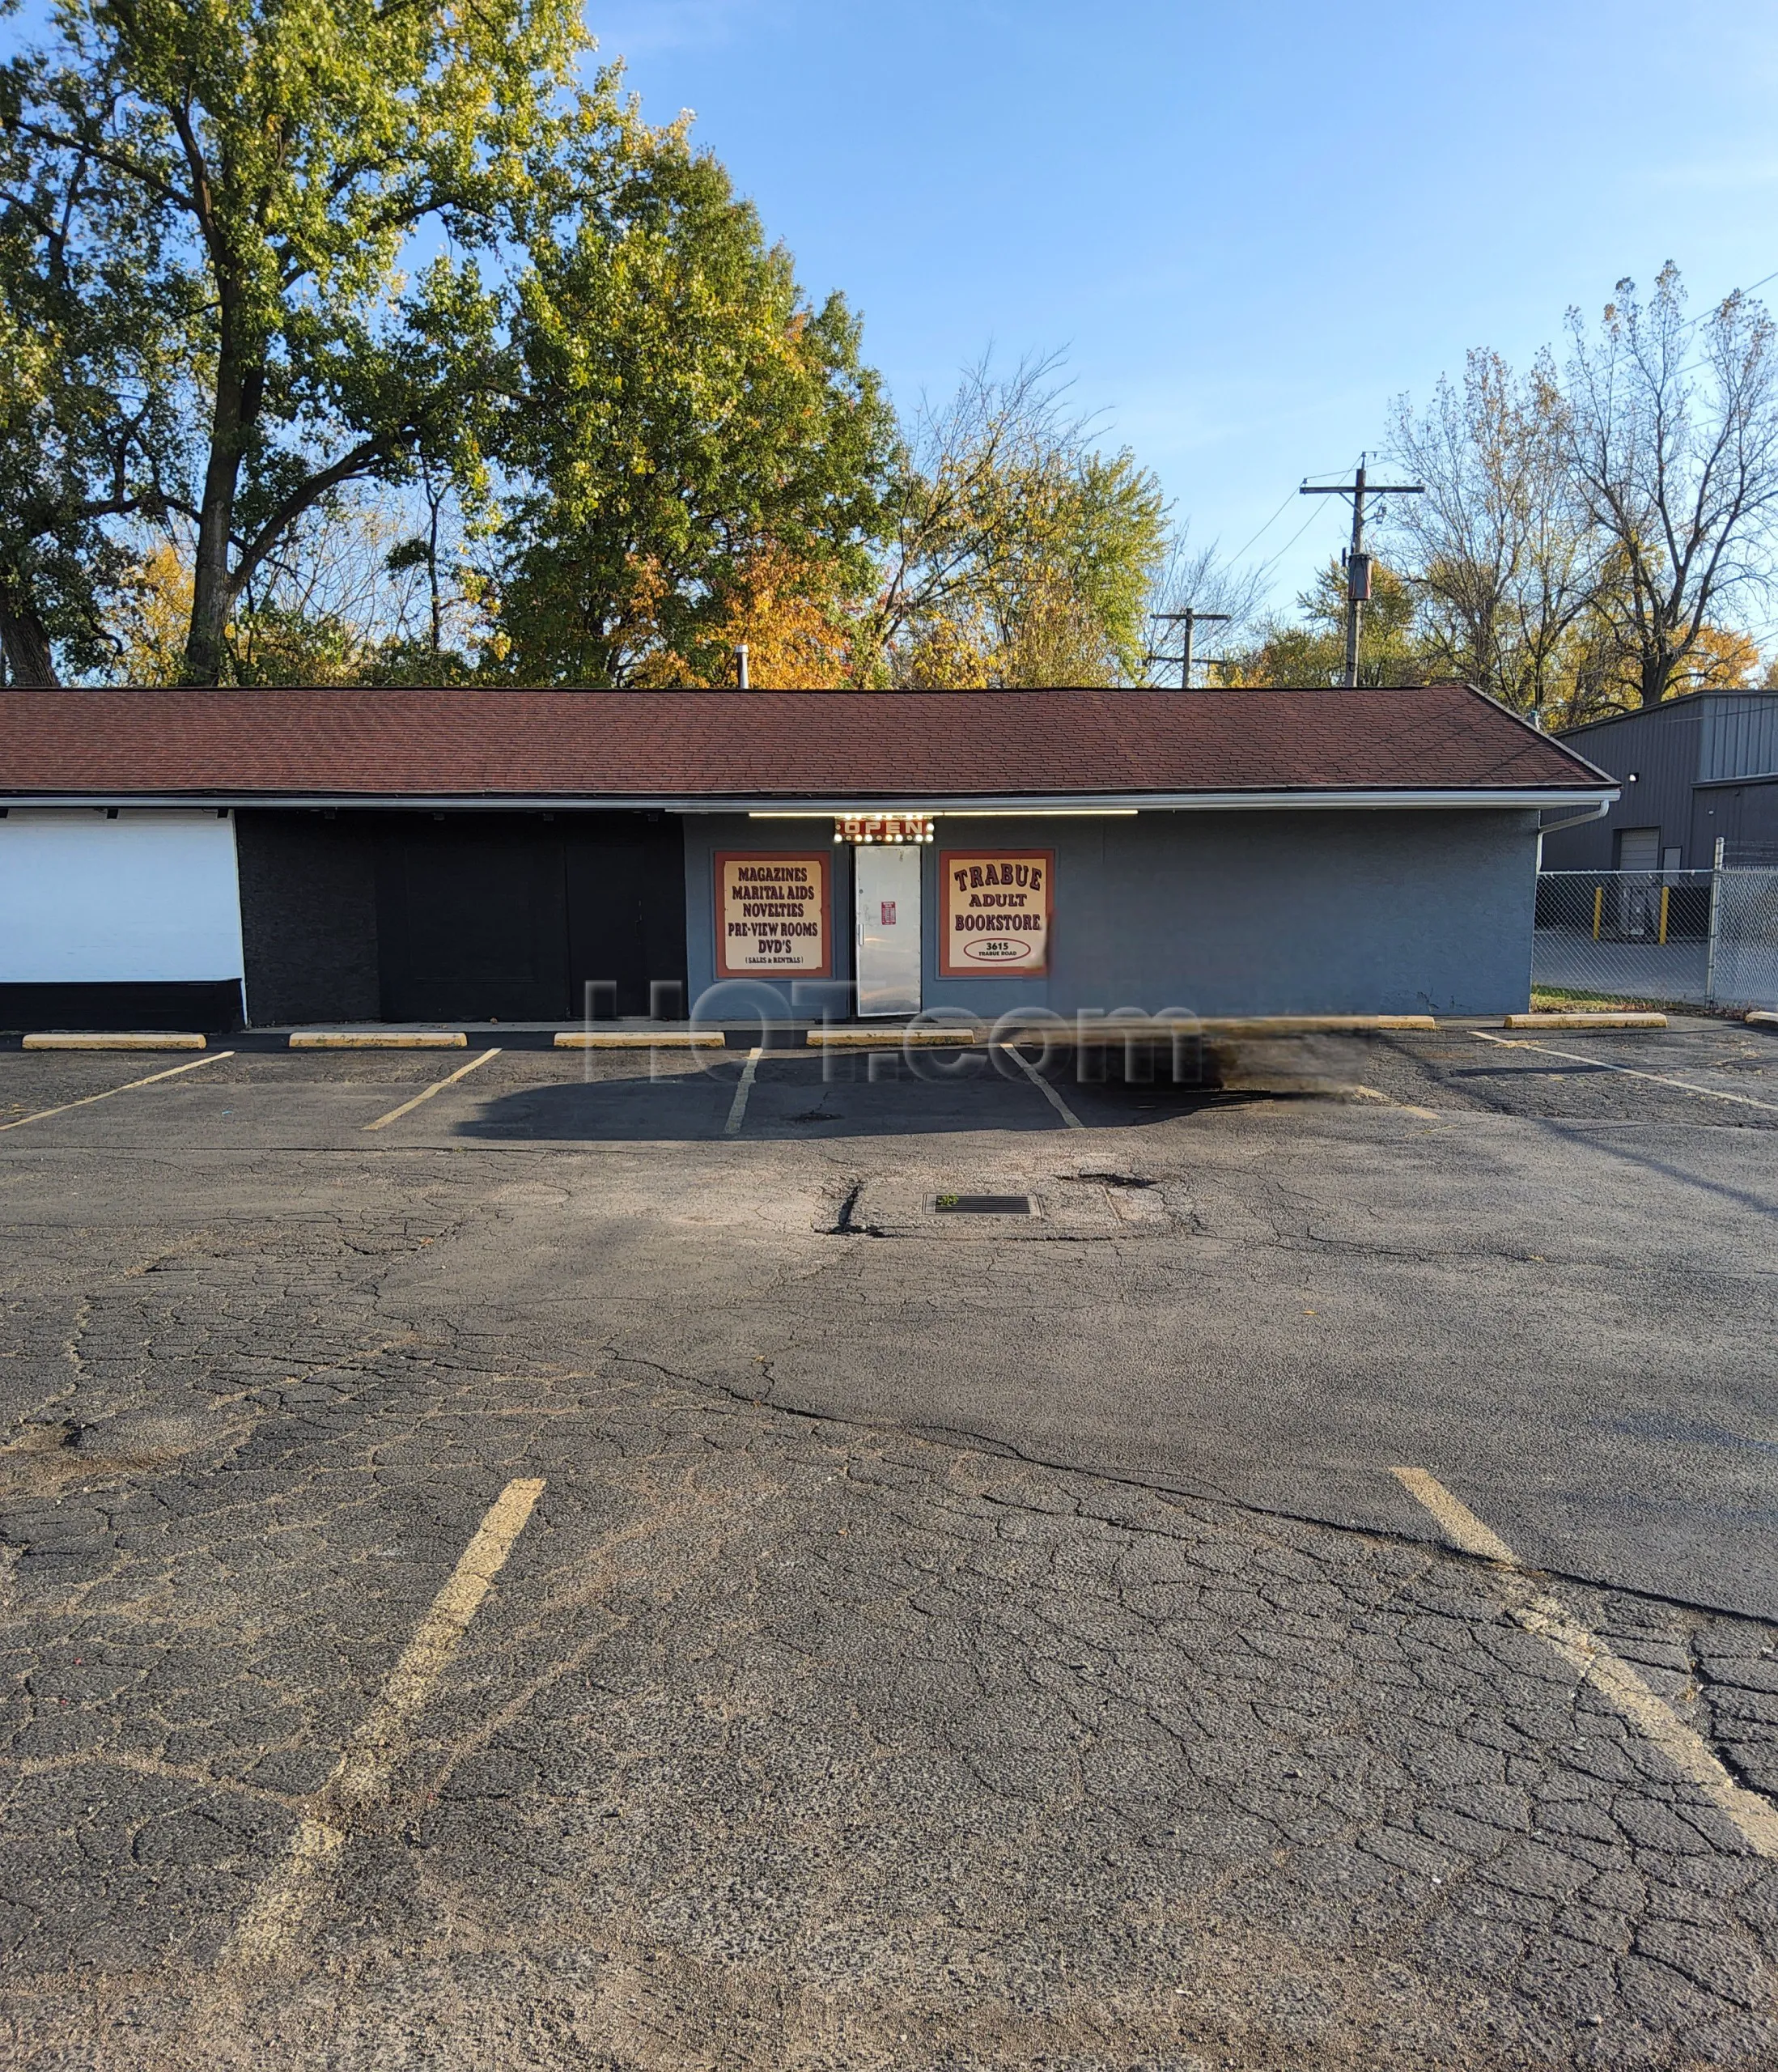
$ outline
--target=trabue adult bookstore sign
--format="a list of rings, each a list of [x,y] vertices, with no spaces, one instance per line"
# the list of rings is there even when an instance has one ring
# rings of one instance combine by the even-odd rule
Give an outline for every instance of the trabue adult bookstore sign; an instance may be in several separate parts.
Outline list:
[[[942,885],[940,974],[948,978],[983,974],[1041,975],[1047,972],[1054,856],[1052,851],[941,851],[939,872]]]
[[[829,854],[817,851],[792,854],[725,852],[716,856],[718,913],[717,972],[719,978],[829,977],[833,970],[828,890]]]

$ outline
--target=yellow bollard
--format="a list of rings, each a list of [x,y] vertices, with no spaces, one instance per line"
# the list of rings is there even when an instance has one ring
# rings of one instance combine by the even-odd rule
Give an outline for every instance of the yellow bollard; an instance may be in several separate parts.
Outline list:
[[[1599,940],[1602,926],[1603,889],[1602,885],[1595,887],[1593,924],[1593,938],[1596,942]]]
[[[1664,947],[1667,936],[1670,887],[1663,884],[1661,893],[1658,926],[1658,943]]]

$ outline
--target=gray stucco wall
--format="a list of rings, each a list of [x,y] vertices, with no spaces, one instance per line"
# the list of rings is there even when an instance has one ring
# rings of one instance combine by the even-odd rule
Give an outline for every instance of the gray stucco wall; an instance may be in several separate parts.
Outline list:
[[[924,859],[924,1004],[992,1017],[1011,1008],[1184,1008],[1200,1014],[1422,1013],[1484,1014],[1521,1010],[1527,1005],[1535,889],[1535,813],[1475,810],[1153,813],[1128,818],[941,819]],[[991,849],[1050,848],[1056,858],[1050,968],[1048,977],[940,979],[936,951],[940,851],[973,845]],[[830,824],[701,816],[685,820],[688,966],[693,998],[714,983],[714,855],[719,849],[821,849],[830,839]],[[850,851],[833,847],[836,973],[851,972]]]

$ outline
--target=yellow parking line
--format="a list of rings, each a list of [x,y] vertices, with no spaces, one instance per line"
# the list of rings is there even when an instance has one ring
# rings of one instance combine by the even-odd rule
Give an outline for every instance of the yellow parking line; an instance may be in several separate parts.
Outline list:
[[[1400,1102],[1379,1090],[1364,1085],[1354,1084],[1349,1090],[1359,1097],[1384,1105],[1424,1119],[1441,1119],[1438,1113],[1422,1106]]]
[[[1509,1616],[1523,1628],[1545,1640],[1657,1747],[1675,1768],[1705,1793],[1731,1820],[1754,1850],[1778,1858],[1778,1807],[1734,1781],[1699,1733],[1681,1719],[1634,1670],[1572,1616],[1561,1601],[1535,1586],[1508,1545],[1429,1473],[1415,1467],[1395,1467],[1391,1471],[1398,1481],[1428,1510],[1452,1545],[1500,1565]]]
[[[1398,1466],[1390,1471],[1395,1477],[1432,1516],[1449,1542],[1463,1551],[1513,1568],[1518,1565],[1513,1550],[1431,1474],[1416,1467]]]
[[[488,1050],[473,1060],[424,1089],[420,1093],[363,1127],[367,1132],[378,1131],[410,1112],[441,1091],[502,1053],[499,1047]]]
[[[1778,1114],[1778,1105],[1725,1090],[1703,1087],[1668,1076],[1624,1067],[1579,1053],[1574,1053],[1526,1039],[1507,1040],[1473,1030],[1474,1037],[1505,1047],[1535,1050],[1568,1060],[1596,1066],[1600,1068],[1686,1091],[1701,1096]]]
[[[730,1137],[737,1136],[740,1132],[750,1093],[763,1052],[763,1047],[754,1047],[749,1053],[724,1127],[724,1135]]]
[[[202,1057],[91,1096],[86,1097],[0,1124],[0,1131],[10,1130],[37,1120],[44,1119],[98,1101],[231,1057],[235,1053],[227,1051]]]
[[[346,1845],[354,1822],[384,1795],[396,1764],[405,1752],[412,1722],[435,1688],[471,1620],[530,1516],[545,1483],[541,1477],[511,1480],[501,1492],[388,1678],[378,1698],[298,1826],[283,1860],[265,1880],[242,1919],[224,1955],[224,1968],[249,1972],[265,1971],[291,1952],[315,1903],[325,1866]]]

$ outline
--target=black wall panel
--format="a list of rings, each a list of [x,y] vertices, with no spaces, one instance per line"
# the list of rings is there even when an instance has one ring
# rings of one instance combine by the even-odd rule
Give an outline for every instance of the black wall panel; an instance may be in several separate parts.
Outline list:
[[[561,1020],[568,1013],[566,895],[561,838],[554,823],[520,815],[467,813],[440,818],[388,817],[383,827],[377,864],[382,1016],[387,1020]]]
[[[242,1021],[240,981],[230,980],[207,982],[19,983],[0,984],[0,1031],[24,1033],[36,1031],[117,1031],[226,1033],[240,1029]]]
[[[330,819],[316,812],[244,809],[236,813],[236,840],[241,898],[248,1015],[257,1025],[375,1019],[380,1011],[374,817],[345,814]]]
[[[685,980],[683,843],[677,819],[637,813],[349,812],[333,817],[303,811],[243,811],[237,816],[249,1017],[259,1025],[334,1021],[563,1021],[579,1018],[592,984],[597,1013],[648,1013],[651,983]]]
[[[684,983],[685,971],[684,852],[679,823],[664,816],[652,822],[642,816],[588,816],[571,819],[563,826],[566,880],[571,1017],[588,1012],[587,986],[615,989],[596,994],[593,1012],[643,1016],[651,1011],[650,985],[660,980]]]

